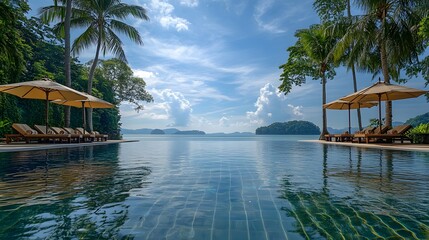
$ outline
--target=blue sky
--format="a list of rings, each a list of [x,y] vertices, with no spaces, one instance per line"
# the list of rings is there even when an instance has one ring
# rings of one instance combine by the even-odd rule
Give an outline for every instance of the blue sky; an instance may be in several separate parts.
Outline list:
[[[305,28],[320,21],[312,7],[313,1],[307,0],[296,1],[272,0],[127,0],[126,3],[140,5],[147,9],[150,21],[138,21],[132,18],[126,21],[138,29],[143,38],[144,45],[140,46],[128,41],[123,36],[124,47],[129,64],[137,76],[143,77],[147,84],[147,89],[153,96],[155,101],[145,105],[145,109],[139,112],[133,111],[133,106],[125,102],[120,105],[122,127],[131,129],[176,127],[182,130],[191,129],[203,130],[209,133],[218,132],[253,131],[258,127],[273,123],[294,120],[308,120],[321,127],[322,120],[321,99],[321,86],[319,82],[309,79],[305,85],[295,88],[286,96],[278,91],[280,70],[278,68],[288,57],[286,49],[295,43],[294,33],[298,29]],[[393,103],[393,121],[405,121],[411,117],[428,112],[429,108],[424,96],[417,99],[397,101]],[[353,92],[351,74],[342,68],[338,68],[336,78],[327,84],[327,100],[328,102]],[[347,128],[347,111],[328,110],[328,126],[336,128]],[[358,73],[358,89],[371,85],[376,80],[371,80],[371,75]],[[29,14],[35,14],[40,7],[53,4],[51,0],[28,0],[33,9]],[[377,118],[377,107],[363,110],[363,123],[368,124],[370,118]],[[95,48],[90,48],[78,57],[83,62],[90,60],[95,55]],[[423,89],[425,82],[421,79],[412,79],[407,86]],[[356,126],[356,117],[352,114],[352,126]],[[72,35],[80,34],[79,30],[74,30]],[[106,59],[113,56],[105,55]]]

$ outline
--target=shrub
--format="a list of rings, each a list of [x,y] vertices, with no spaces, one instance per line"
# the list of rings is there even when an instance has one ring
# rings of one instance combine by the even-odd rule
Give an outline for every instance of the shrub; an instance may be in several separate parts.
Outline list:
[[[407,137],[408,137],[413,140],[413,143],[423,143],[424,139],[424,136],[421,134],[429,134],[429,123],[423,123],[412,129],[406,133]]]

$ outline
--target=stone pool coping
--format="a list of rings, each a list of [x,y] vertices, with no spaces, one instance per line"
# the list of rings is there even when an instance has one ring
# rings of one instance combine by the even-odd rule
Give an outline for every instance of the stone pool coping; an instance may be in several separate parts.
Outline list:
[[[133,142],[138,142],[138,140],[109,140],[100,142],[76,143],[58,143],[54,144],[50,143],[45,144],[33,143],[28,144],[24,142],[11,143],[9,144],[4,143],[0,143],[0,152],[14,152],[25,151],[38,150],[51,149],[68,148],[72,148],[86,146],[94,146],[114,144],[120,143]]]
[[[335,145],[349,146],[356,147],[365,148],[386,149],[391,150],[410,151],[414,151],[429,152],[429,144],[422,144],[400,143],[368,143],[370,144],[362,143],[340,142],[333,142],[321,140],[298,140],[301,142],[311,142],[324,144]]]

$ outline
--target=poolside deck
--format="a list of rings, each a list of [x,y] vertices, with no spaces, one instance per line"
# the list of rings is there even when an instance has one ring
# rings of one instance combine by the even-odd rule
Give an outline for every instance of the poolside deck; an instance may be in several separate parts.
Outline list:
[[[108,140],[106,141],[95,142],[81,143],[59,143],[55,144],[49,143],[40,143],[42,144],[37,143],[33,144],[33,143],[29,144],[22,142],[12,143],[8,144],[4,143],[5,142],[0,143],[0,152],[13,152],[24,151],[39,150],[50,149],[67,148],[71,148],[87,146],[93,146],[113,144],[120,143],[131,142],[135,142],[139,140]]]
[[[414,151],[429,152],[429,144],[422,144],[400,143],[372,143],[368,144],[364,143],[339,142],[335,142],[320,140],[301,140],[299,141],[306,142],[312,142],[324,144],[337,145],[348,146],[364,148],[386,149],[391,150],[412,151]]]

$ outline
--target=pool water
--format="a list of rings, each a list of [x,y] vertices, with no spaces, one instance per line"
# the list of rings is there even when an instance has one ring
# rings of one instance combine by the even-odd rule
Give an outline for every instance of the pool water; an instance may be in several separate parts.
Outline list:
[[[0,239],[353,239],[389,238],[394,239],[429,239],[429,153],[358,148],[296,141],[300,139],[310,139],[316,136],[264,136],[234,137],[129,135],[125,138],[138,139],[138,142],[100,146],[8,153],[0,153]]]

